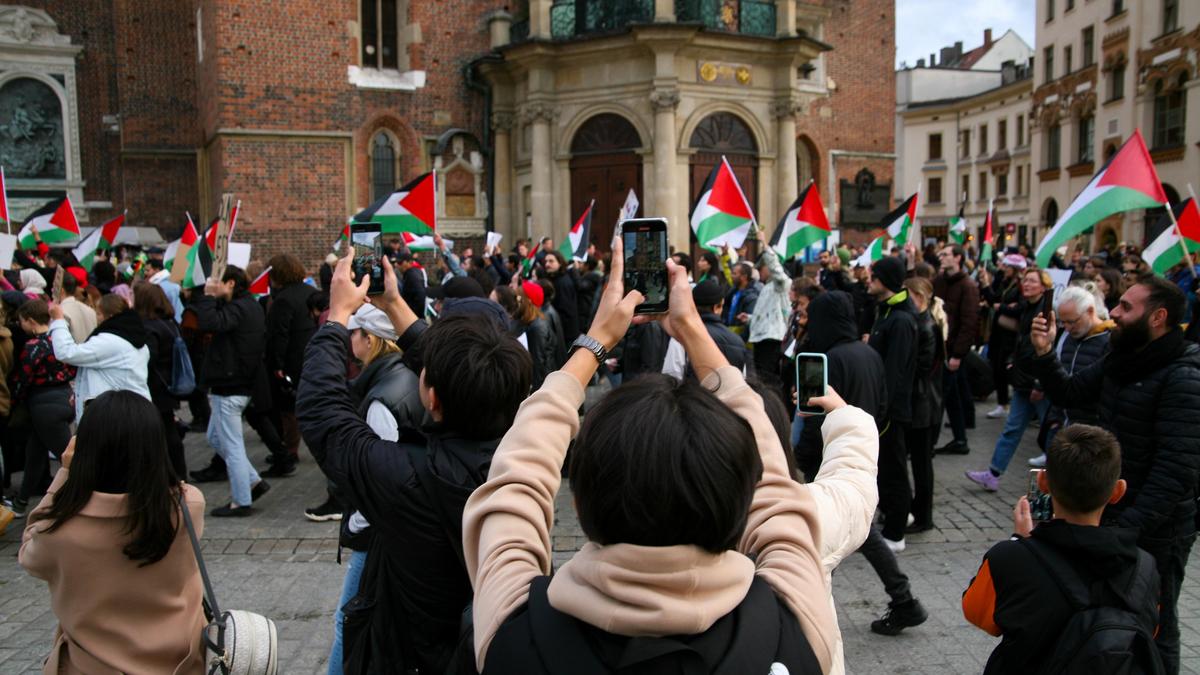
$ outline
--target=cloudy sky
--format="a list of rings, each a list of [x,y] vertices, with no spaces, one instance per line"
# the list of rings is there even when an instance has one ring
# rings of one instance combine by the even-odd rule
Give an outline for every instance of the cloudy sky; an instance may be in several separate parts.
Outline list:
[[[896,66],[905,61],[914,66],[918,58],[928,58],[930,53],[938,53],[942,47],[961,40],[964,44],[964,51],[982,45],[983,30],[990,27],[997,38],[1010,28],[1016,31],[1031,47],[1034,43],[1035,0],[896,0],[896,41],[897,45]]]

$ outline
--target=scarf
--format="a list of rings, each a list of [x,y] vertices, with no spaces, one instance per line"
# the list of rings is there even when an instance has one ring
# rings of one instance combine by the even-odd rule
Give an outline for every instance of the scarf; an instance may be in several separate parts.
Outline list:
[[[127,309],[119,314],[107,319],[96,328],[92,334],[92,336],[106,333],[112,334],[125,340],[136,350],[146,345],[146,332],[140,316],[133,309]]]
[[[1126,386],[1164,368],[1182,355],[1186,346],[1182,330],[1176,327],[1161,337],[1152,341],[1139,350],[1134,351],[1113,349],[1106,357],[1104,367],[1105,376],[1111,378],[1121,386]]]

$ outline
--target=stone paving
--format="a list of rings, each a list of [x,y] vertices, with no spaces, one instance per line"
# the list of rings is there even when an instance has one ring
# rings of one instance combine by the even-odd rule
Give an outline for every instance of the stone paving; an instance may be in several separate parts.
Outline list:
[[[1002,421],[986,419],[979,404],[979,427],[970,432],[971,455],[936,457],[935,530],[911,537],[899,563],[910,577],[914,593],[931,614],[928,622],[895,638],[872,635],[868,625],[886,609],[887,595],[865,559],[855,554],[847,559],[834,575],[834,591],[845,644],[847,671],[852,674],[896,673],[949,674],[980,672],[996,640],[965,622],[960,611],[960,597],[989,545],[1011,534],[1011,506],[1026,487],[1026,460],[1037,452],[1033,432],[1027,434],[998,493],[986,493],[964,479],[963,470],[985,467]],[[336,562],[336,523],[312,523],[303,518],[303,509],[323,501],[323,479],[304,450],[304,460],[295,476],[272,481],[272,491],[262,499],[257,516],[245,519],[207,519],[202,545],[222,606],[260,612],[276,620],[280,637],[281,673],[325,673],[332,618],[344,572]],[[25,574],[16,563],[20,537],[20,520],[0,540],[0,674],[37,673],[50,644],[55,624],[44,583]],[[1192,555],[1179,607],[1183,634],[1183,672],[1200,675],[1200,583],[1200,556]],[[584,542],[565,487],[557,499],[559,516],[554,535],[555,562],[562,563]],[[209,452],[200,433],[186,437],[190,467],[205,465]],[[210,509],[229,500],[227,483],[202,485]],[[252,458],[262,460],[266,453],[252,431],[246,428]]]

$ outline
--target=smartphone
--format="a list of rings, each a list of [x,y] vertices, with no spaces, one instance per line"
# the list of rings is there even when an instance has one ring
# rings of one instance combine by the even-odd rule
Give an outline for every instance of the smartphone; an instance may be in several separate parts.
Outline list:
[[[1051,318],[1054,307],[1053,291],[1046,291],[1043,295],[1042,307],[1041,312],[1048,325],[1051,320]]]
[[[797,355],[795,363],[796,371],[797,411],[805,415],[824,415],[824,409],[818,406],[808,406],[808,400],[814,397],[825,396],[828,384],[828,367],[826,354],[818,353],[801,353]]]
[[[353,222],[350,226],[350,237],[354,252],[354,257],[352,267],[356,284],[366,277],[370,279],[368,295],[381,295],[384,291],[384,271],[382,265],[387,263],[383,251],[383,241],[381,224],[376,222]]]
[[[642,293],[645,299],[635,310],[635,314],[660,314],[668,311],[669,287],[666,260],[668,256],[667,233],[667,220],[662,218],[628,219],[621,224],[624,249],[624,272],[623,277],[625,292],[636,289]]]
[[[1031,469],[1030,475],[1029,489],[1027,495],[1032,519],[1037,522],[1048,521],[1053,518],[1053,510],[1052,499],[1049,494],[1042,492],[1038,484],[1038,479],[1043,469]]]

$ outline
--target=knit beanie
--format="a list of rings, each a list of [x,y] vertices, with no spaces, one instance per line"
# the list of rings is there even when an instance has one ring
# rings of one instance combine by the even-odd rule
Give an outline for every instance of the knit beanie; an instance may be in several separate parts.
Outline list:
[[[906,272],[905,266],[899,257],[891,256],[885,256],[872,265],[872,275],[876,278],[889,290],[894,293],[898,293],[902,290]]]
[[[840,247],[836,249],[836,253],[843,267],[848,266],[850,262],[851,258],[851,253],[848,248]]]

